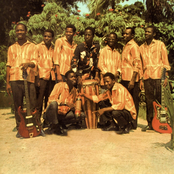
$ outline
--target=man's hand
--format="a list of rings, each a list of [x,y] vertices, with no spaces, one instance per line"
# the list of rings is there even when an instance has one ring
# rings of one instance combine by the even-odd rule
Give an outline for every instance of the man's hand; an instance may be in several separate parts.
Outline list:
[[[9,96],[10,96],[12,92],[10,84],[8,83],[6,86],[6,90]]]
[[[77,80],[77,84],[81,86],[82,82],[82,77],[80,76],[78,76]]]
[[[163,85],[165,88],[167,86],[168,82],[168,78],[165,78]]]
[[[28,67],[30,67],[30,63],[24,63],[20,64],[21,69],[23,70],[27,70]]]
[[[134,88],[134,82],[135,81],[131,80],[128,85],[128,89],[129,91]]]
[[[59,74],[57,74],[57,81],[59,82],[63,82],[63,79],[61,75]]]
[[[95,78],[95,81],[96,79],[98,83],[100,83],[100,79],[97,75]]]
[[[100,109],[96,111],[92,112],[95,113],[98,115],[96,116],[102,116],[100,115],[104,114],[105,110],[105,108],[101,108],[103,109]]]
[[[144,90],[144,87],[143,80],[140,80],[140,90]]]

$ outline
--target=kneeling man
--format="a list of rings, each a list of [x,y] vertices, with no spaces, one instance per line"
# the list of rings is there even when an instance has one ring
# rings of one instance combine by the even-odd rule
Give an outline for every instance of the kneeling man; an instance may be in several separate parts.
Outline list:
[[[56,134],[61,135],[67,135],[66,127],[65,122],[67,120],[75,118],[74,115],[73,111],[74,111],[77,94],[77,91],[75,87],[74,87],[76,84],[76,76],[74,72],[70,70],[71,71],[66,72],[65,76],[66,82],[60,82],[55,85],[49,97],[49,98],[46,110],[43,117],[45,119],[44,122],[43,127],[45,127],[45,125],[47,122],[51,123],[52,126],[51,127]]]
[[[89,99],[95,101],[93,102],[98,103],[101,101],[105,101],[105,107],[97,111],[96,111],[99,116],[100,114],[100,116],[104,114],[109,120],[114,119],[117,121],[120,130],[118,133],[122,134],[127,133],[129,133],[129,131],[131,127],[131,122],[136,119],[136,111],[132,96],[131,95],[125,87],[115,81],[115,76],[111,73],[107,73],[103,76],[104,80],[104,84],[107,89],[108,90],[98,96],[95,95],[91,96],[90,96],[84,93],[82,94],[81,95]]]

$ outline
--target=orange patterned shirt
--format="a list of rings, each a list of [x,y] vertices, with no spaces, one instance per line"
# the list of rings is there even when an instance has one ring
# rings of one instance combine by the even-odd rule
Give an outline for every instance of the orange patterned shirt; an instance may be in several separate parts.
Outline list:
[[[141,59],[140,56],[140,52],[139,47],[136,42],[133,39],[131,40],[127,43],[123,49],[122,56],[122,63],[121,70],[122,76],[122,80],[129,81],[131,80],[133,73],[134,72],[138,72],[138,73],[136,81],[138,81],[139,80],[142,67]]]
[[[54,63],[55,65],[59,65],[60,67],[60,74],[65,75],[66,72],[71,69],[71,61],[74,54],[74,51],[77,45],[73,41],[72,45],[67,41],[66,36],[61,38],[60,38],[56,40],[55,44],[54,55]]]
[[[36,65],[37,64],[36,49],[36,45],[32,43],[27,40],[28,41],[21,46],[20,46],[18,42],[15,43],[9,47],[8,52],[7,62],[6,66],[9,66],[10,68],[10,81],[13,81],[24,80],[23,77],[21,67],[18,66],[23,63],[32,62]],[[30,68],[30,66],[27,70],[27,75],[28,73],[27,80],[28,81],[34,83],[35,81],[35,68]]]
[[[118,70],[120,73],[121,69],[121,57],[119,52],[116,49],[112,50],[107,44],[107,46],[102,49],[101,49],[99,58],[98,67],[101,71],[103,75],[104,74],[108,72],[110,72],[115,75],[117,72]]]
[[[147,45],[146,41],[142,46],[141,44],[140,49],[142,60],[142,75],[140,76],[143,76],[144,80],[151,78],[154,79],[161,79],[161,75],[162,69],[164,66],[168,72],[171,68],[169,64],[167,51],[164,43],[158,40],[153,39],[150,45]]]
[[[78,89],[74,88],[70,91],[72,92],[69,92],[69,87],[66,82],[60,82],[56,84],[53,89],[49,97],[48,103],[47,105],[48,107],[50,103],[54,101],[57,101],[58,105],[60,105],[60,103],[70,103],[74,104],[76,102],[77,90]]]
[[[112,93],[108,90],[98,96],[94,95],[92,97],[94,102],[97,103],[103,100],[109,99],[112,105],[111,107],[115,110],[121,110],[125,109],[129,111],[133,119],[136,119],[136,111],[133,99],[131,95],[125,87],[119,83],[116,82],[113,87],[112,89]]]
[[[39,78],[43,78],[45,80],[49,80],[50,76],[51,73],[52,80],[55,80],[55,73],[53,67],[54,63],[53,62],[54,48],[52,44],[49,49],[46,46],[43,40],[41,43],[37,45],[37,50],[38,62],[39,74]]]

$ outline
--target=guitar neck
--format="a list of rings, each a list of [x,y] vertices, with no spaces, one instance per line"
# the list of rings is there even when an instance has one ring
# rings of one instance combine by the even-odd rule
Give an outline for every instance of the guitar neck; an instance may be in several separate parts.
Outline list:
[[[24,84],[25,92],[26,104],[27,112],[27,116],[29,116],[31,114],[30,109],[30,104],[29,97],[28,88],[28,84],[27,79],[24,79]]]

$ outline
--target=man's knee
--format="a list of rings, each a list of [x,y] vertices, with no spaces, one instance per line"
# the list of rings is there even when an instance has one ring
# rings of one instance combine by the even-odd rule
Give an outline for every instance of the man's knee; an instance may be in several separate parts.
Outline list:
[[[49,109],[53,110],[58,108],[58,103],[55,101],[54,101],[49,104]]]

